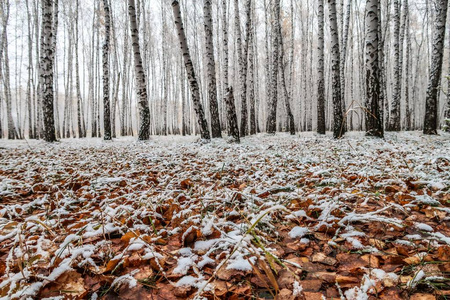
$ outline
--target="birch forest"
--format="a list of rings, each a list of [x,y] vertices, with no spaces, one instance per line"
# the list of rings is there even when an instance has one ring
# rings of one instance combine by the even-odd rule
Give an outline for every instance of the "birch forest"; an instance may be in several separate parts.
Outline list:
[[[0,137],[12,139],[42,139],[52,141],[63,138],[102,137],[106,140],[120,136],[136,136],[144,141],[153,135],[200,135],[203,139],[218,138],[228,135],[235,140],[260,132],[333,132],[334,138],[342,137],[346,131],[366,131],[368,135],[383,136],[383,131],[399,131],[422,130],[427,134],[436,134],[438,129],[447,129],[450,116],[449,51],[450,39],[446,33],[447,0],[379,0],[369,1],[347,0],[325,1],[222,0],[200,1],[111,1],[75,0],[22,1],[3,0],[0,9],[1,26],[0,37]]]
[[[450,35],[449,0],[0,0],[0,300],[44,299],[205,300],[445,300],[450,299]]]

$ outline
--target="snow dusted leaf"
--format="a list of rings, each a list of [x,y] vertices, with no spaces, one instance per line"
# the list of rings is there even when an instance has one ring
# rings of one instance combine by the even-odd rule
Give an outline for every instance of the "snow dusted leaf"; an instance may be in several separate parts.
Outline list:
[[[133,231],[129,231],[131,232],[128,232],[124,235],[121,237],[121,241],[125,243],[127,245],[128,245],[131,239],[134,238],[138,237],[139,235],[139,231],[135,232]]]
[[[76,297],[81,298],[85,297],[88,291],[85,285],[82,275],[75,271],[68,271],[59,276],[57,280],[45,286],[45,288],[40,292],[40,297],[44,298],[52,296],[59,296],[61,292],[69,297]]]
[[[307,234],[309,233],[309,229],[304,227],[297,226],[293,228],[292,228],[290,232],[289,231],[289,236],[292,238],[301,238]]]

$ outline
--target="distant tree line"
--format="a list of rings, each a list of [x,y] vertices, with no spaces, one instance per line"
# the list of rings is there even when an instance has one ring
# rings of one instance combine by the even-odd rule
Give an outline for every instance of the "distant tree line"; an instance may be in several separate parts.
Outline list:
[[[139,140],[147,140],[153,135],[179,134],[184,135],[199,134],[202,139],[220,138],[227,134],[232,141],[239,142],[241,138],[258,133],[316,131],[319,135],[331,130],[335,138],[341,138],[348,131],[365,131],[369,136],[384,137],[384,131],[421,130],[426,134],[437,134],[439,129],[450,130],[450,81],[447,75],[450,71],[450,59],[445,47],[450,41],[446,34],[448,0],[303,0],[208,0],[196,1],[132,0],[122,1],[100,0],[60,0],[18,1],[2,0],[0,7],[0,137],[11,139],[43,139],[49,142],[71,137],[102,137],[107,141],[119,136],[136,135]]]

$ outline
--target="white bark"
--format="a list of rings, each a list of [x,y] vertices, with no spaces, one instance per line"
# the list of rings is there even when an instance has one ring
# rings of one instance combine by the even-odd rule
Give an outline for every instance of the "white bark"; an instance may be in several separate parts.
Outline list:
[[[179,1],[173,1],[172,5],[178,37],[182,54],[184,59],[184,63],[186,70],[187,75],[190,86],[195,113],[196,113],[200,132],[202,139],[208,140],[210,139],[210,135],[207,122],[204,113],[203,107],[200,99],[200,95],[199,86],[196,77],[192,61],[190,55],[186,37],[183,26],[181,15]]]
[[[370,136],[383,137],[383,127],[380,110],[381,105],[380,100],[380,79],[379,56],[379,17],[378,12],[379,4],[379,0],[367,0],[366,5],[366,15],[365,19],[366,27],[365,63],[366,83],[366,134]]]
[[[139,140],[148,140],[150,136],[150,114],[147,96],[146,77],[144,71],[142,62],[142,58],[140,50],[139,39],[139,33],[137,24],[135,0],[128,0],[128,8],[130,20],[130,26],[132,42],[132,46],[134,55],[134,61],[136,82],[136,86],[138,98],[139,111],[140,119],[140,123],[138,137]]]

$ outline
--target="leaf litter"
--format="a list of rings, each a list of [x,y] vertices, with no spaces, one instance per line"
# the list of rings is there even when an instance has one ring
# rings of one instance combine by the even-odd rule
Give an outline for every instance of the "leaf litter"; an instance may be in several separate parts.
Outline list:
[[[309,134],[293,137],[286,135],[248,137],[239,146],[219,140],[200,145],[191,137],[157,137],[146,143],[134,142],[128,138],[118,139],[111,144],[97,139],[65,140],[52,146],[32,140],[27,144],[3,142],[0,149],[0,299],[85,299],[175,299],[378,299],[444,299],[450,297],[450,143],[448,136],[428,137],[413,133],[390,134],[384,141],[351,134],[343,141]]]

